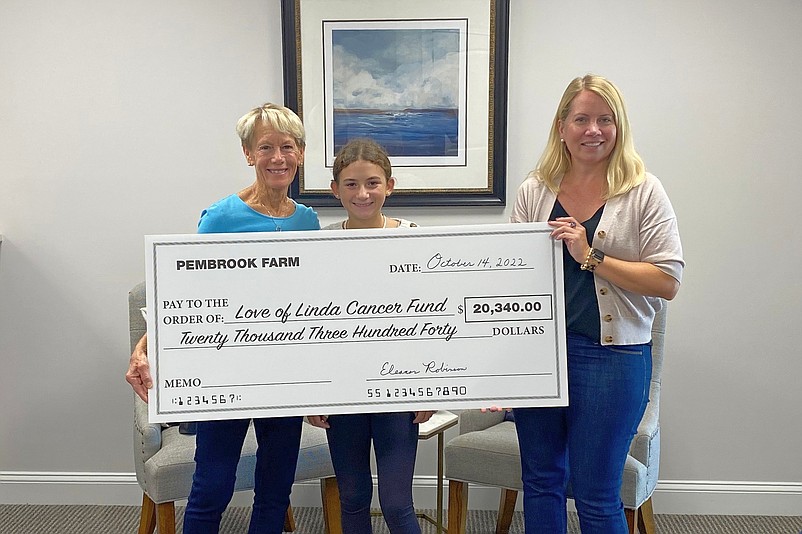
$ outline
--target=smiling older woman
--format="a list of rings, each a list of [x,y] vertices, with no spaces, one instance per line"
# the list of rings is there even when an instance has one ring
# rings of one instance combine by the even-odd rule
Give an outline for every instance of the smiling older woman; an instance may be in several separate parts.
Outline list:
[[[305,131],[300,119],[288,108],[269,103],[251,110],[238,121],[237,128],[246,162],[255,169],[255,181],[250,186],[213,204],[202,212],[198,226],[199,233],[257,232],[315,230],[321,228],[314,209],[295,202],[288,197],[289,188],[304,157]],[[195,462],[196,468],[184,518],[184,534],[218,532],[222,516],[233,494],[237,464],[250,420],[201,421],[197,427]],[[302,426],[302,417],[255,418],[254,426],[258,444],[253,509],[248,533],[281,534],[296,467]],[[147,356],[146,337],[142,337],[131,356],[126,378],[138,396],[147,402],[148,392],[152,385]]]

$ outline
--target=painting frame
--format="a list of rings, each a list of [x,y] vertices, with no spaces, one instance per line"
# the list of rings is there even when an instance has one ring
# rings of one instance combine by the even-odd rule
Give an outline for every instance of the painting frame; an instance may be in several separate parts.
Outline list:
[[[364,23],[382,21],[391,25],[399,21],[428,21],[466,19],[468,24],[467,43],[460,51],[466,55],[467,68],[463,89],[469,97],[465,102],[465,125],[466,159],[464,164],[442,167],[419,164],[398,165],[394,154],[390,153],[398,185],[387,202],[387,206],[474,206],[503,207],[506,203],[506,146],[509,0],[445,0],[437,3],[437,11],[433,13],[432,3],[424,0],[411,0],[402,4],[388,0],[375,0],[369,4],[356,0],[281,0],[282,18],[284,89],[285,105],[299,114],[304,121],[307,133],[305,161],[290,189],[290,197],[314,207],[339,206],[339,202],[329,192],[328,185],[331,178],[331,140],[325,137],[332,131],[325,110],[335,107],[330,95],[326,94],[326,69],[323,58],[328,54],[323,29],[324,23],[339,22]]]

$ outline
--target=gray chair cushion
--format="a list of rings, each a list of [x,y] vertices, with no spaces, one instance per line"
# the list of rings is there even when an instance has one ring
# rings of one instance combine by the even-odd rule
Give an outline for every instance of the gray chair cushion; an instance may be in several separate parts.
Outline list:
[[[451,439],[444,449],[445,473],[446,478],[518,490],[522,490],[520,456],[517,435],[513,422],[504,421],[486,429],[465,433]]]
[[[180,434],[177,427],[169,427],[161,430],[161,448],[144,463],[142,474],[137,473],[139,484],[156,504],[188,498],[195,466],[194,462],[195,436]],[[325,431],[304,423],[295,480],[298,482],[333,477],[334,472],[329,453]],[[252,425],[248,431],[237,470],[236,491],[253,489],[257,445]]]
[[[458,436],[450,440],[444,450],[445,464],[445,478],[515,490],[522,491],[520,456],[516,430],[513,422],[503,422],[485,430],[469,432]],[[631,509],[639,507],[653,492],[657,483],[656,470],[647,470],[647,467],[632,456],[628,456],[624,468],[621,495],[624,506]],[[651,443],[651,454],[659,456],[659,431]],[[567,495],[571,495],[570,484]]]

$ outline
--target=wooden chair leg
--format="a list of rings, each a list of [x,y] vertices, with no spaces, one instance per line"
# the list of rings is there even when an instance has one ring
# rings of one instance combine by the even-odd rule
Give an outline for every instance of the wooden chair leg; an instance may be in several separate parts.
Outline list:
[[[156,505],[158,530],[158,534],[175,534],[176,530],[175,523],[175,511],[174,502],[163,503]]]
[[[149,498],[147,494],[143,492],[142,504],[138,534],[153,534],[156,527],[156,504]]]
[[[448,507],[448,515],[447,530],[448,534],[465,534],[466,530],[467,511],[468,501],[468,483],[455,480],[449,480]]]
[[[649,497],[641,506],[638,510],[637,516],[639,533],[642,534],[656,534],[656,523],[655,521],[651,497]]]
[[[294,517],[291,504],[287,509],[285,515],[283,531],[286,532],[294,532],[296,527]]]
[[[636,518],[637,510],[634,509],[624,508],[627,525],[627,530],[628,534],[636,534]]]
[[[326,534],[343,534],[342,530],[340,500],[336,477],[329,477],[321,480],[321,493],[325,530]]]
[[[502,488],[496,528],[496,534],[508,534],[511,524],[517,499],[518,491]]]

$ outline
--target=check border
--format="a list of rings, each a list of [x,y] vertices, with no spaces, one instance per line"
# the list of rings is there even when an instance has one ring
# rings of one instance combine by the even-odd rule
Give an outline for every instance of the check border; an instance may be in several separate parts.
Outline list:
[[[319,232],[185,235],[177,236],[146,236],[148,302],[160,302],[162,290],[159,283],[159,256],[172,247],[196,247],[212,245],[259,245],[338,242],[370,243],[379,240],[386,241],[463,237],[493,238],[504,235],[527,234],[542,236],[552,231],[543,223],[484,225],[416,229],[412,232],[383,232],[350,230],[346,232]],[[279,405],[274,404],[266,405],[199,407],[191,411],[190,419],[186,410],[172,409],[162,403],[164,396],[159,380],[161,360],[156,356],[154,366],[156,381],[152,404],[154,418],[163,421],[225,418],[221,413],[238,417],[247,416],[287,415],[291,412],[303,411],[307,414],[316,413],[324,408],[330,409],[329,413],[335,413],[338,408],[358,408],[364,411],[376,411],[377,407],[408,409],[411,402],[422,407],[455,409],[481,406],[476,402],[518,406],[531,402],[547,404],[557,402],[561,405],[567,404],[567,377],[561,376],[565,371],[565,364],[559,360],[565,357],[564,314],[555,313],[549,318],[554,321],[556,332],[563,332],[554,337],[554,346],[557,393],[550,395],[492,395],[473,397],[466,403],[464,399],[440,397],[433,401],[423,399],[419,401],[406,398],[341,402],[289,402]],[[549,248],[551,256],[550,286],[560,290],[560,294],[554,294],[554,312],[561,310],[562,286],[562,248],[557,243]],[[164,350],[158,327],[162,311],[156,305],[148,315],[149,343],[156,355]],[[434,378],[444,382],[476,378],[471,375],[408,378],[367,378],[365,382],[388,383],[405,380],[423,384]],[[212,386],[218,389],[259,386],[279,387],[287,384],[278,382],[274,384],[237,384]],[[360,343],[394,343],[402,340],[351,340],[344,341],[326,341],[325,344]],[[422,273],[426,276],[446,275],[454,271],[446,270]],[[270,343],[274,348],[299,343]],[[500,373],[495,378],[511,377],[516,374]],[[306,384],[318,384],[326,381],[310,380]],[[317,341],[309,341],[308,345],[320,345]]]

